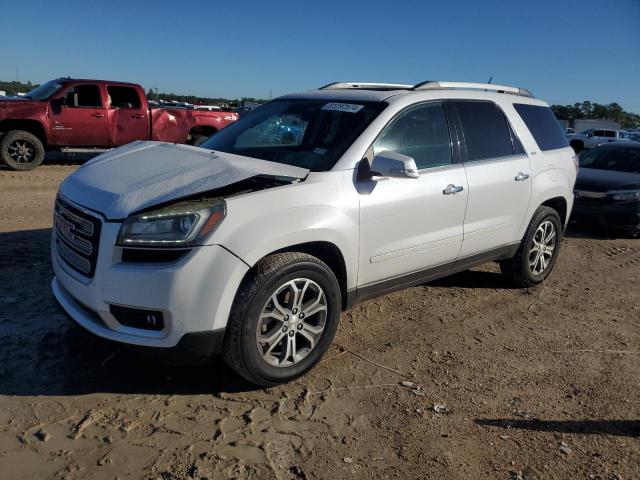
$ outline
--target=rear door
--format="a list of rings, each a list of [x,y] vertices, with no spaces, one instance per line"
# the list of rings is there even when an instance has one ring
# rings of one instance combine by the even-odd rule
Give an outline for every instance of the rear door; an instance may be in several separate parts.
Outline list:
[[[411,282],[411,274],[419,275],[429,268],[439,266],[447,269],[456,258],[462,243],[462,228],[467,200],[467,182],[463,166],[454,160],[447,119],[442,102],[430,102],[407,108],[392,120],[372,146],[373,154],[388,151],[400,153],[413,157],[419,170],[419,179],[395,178],[379,180],[361,180],[358,186],[360,194],[360,251],[358,281],[359,295],[369,287],[379,292],[384,290],[387,281],[397,286]]]
[[[137,140],[145,140],[149,139],[149,112],[143,108],[145,104],[142,100],[138,91],[134,87],[115,85],[109,85],[107,89],[109,108],[109,116],[111,128],[111,135],[113,146],[121,146]]]
[[[460,254],[461,258],[484,253],[519,241],[520,227],[527,213],[531,195],[530,161],[502,111],[495,103],[488,101],[454,101],[453,104],[463,136],[463,161],[468,183],[468,201],[464,223],[464,238]]]
[[[108,127],[107,110],[104,104],[102,93],[99,84],[77,84],[64,91],[61,98],[62,102],[55,103],[55,108],[51,107],[52,135],[54,144],[60,146],[80,146],[99,147],[110,146]]]

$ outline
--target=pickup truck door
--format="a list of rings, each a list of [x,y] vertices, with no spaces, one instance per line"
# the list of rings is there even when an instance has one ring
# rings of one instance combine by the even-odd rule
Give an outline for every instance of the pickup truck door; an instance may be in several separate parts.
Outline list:
[[[76,146],[105,147],[111,144],[109,140],[107,110],[104,105],[102,93],[99,84],[76,84],[62,93],[52,104],[51,113],[51,131],[54,145],[61,146]]]
[[[373,145],[373,155],[387,150],[414,157],[419,173],[419,178],[360,179],[358,183],[360,203],[360,246],[358,280],[358,295],[366,296],[369,290],[379,293],[403,285],[413,283],[437,269],[451,269],[462,245],[464,216],[467,202],[467,182],[463,165],[455,163],[446,115],[441,102],[427,102],[402,111],[391,121]]]
[[[510,126],[503,112],[495,103],[487,101],[452,101],[464,140],[462,147],[462,155],[469,188],[468,201],[464,223],[464,238],[460,254],[460,258],[489,254],[499,249],[520,241],[519,235],[523,222],[525,222],[531,196],[531,172],[529,159]]]
[[[110,130],[113,146],[121,146],[137,140],[149,140],[149,133],[150,117],[147,109],[146,102],[142,100],[140,94],[134,87],[115,85],[107,85],[108,104],[109,108],[108,111]]]

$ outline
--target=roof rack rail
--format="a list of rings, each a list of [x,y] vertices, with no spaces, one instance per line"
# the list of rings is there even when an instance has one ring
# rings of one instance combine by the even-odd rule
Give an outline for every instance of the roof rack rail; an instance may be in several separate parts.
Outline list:
[[[533,98],[535,96],[527,89],[509,86],[485,83],[463,82],[439,81],[426,81],[417,84],[411,89],[416,90],[428,90],[451,89],[469,89],[491,91],[495,91],[499,93],[508,93]]]
[[[318,88],[321,90],[350,89],[380,90],[382,91],[389,90],[397,90],[401,89],[408,90],[412,89],[414,85],[402,84],[380,83],[356,82],[334,82]]]

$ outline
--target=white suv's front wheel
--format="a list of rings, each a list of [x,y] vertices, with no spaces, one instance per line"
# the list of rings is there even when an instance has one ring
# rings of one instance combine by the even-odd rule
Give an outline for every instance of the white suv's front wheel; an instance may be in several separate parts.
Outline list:
[[[341,299],[339,284],[335,276],[328,266],[315,257],[304,253],[293,252],[272,255],[260,261],[248,275],[237,294],[227,328],[223,352],[226,361],[235,370],[252,383],[263,386],[269,386],[288,381],[301,375],[317,363],[331,343],[339,322]]]

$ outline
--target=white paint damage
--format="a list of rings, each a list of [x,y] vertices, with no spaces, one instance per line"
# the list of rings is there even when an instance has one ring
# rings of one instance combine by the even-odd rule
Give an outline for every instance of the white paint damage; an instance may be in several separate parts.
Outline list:
[[[310,173],[307,169],[185,145],[138,141],[100,155],[82,166],[62,183],[60,191],[63,196],[73,199],[82,199],[83,206],[101,213],[108,219],[122,219],[133,213],[155,205],[216,189],[259,175],[303,179]]]

